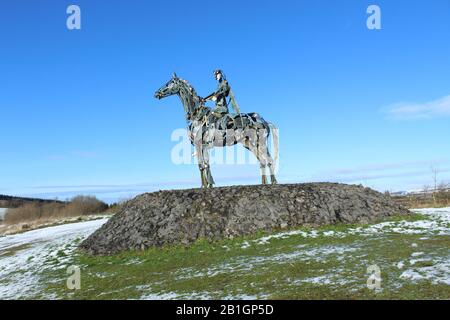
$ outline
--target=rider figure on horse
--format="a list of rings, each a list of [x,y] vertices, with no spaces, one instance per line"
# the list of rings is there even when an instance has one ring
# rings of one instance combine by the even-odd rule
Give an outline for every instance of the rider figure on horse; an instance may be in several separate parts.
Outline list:
[[[215,102],[216,106],[213,112],[217,115],[223,115],[229,113],[227,100],[226,99],[229,95],[230,91],[230,87],[228,83],[221,70],[215,70],[214,73],[215,78],[218,82],[217,90],[208,96],[204,100],[206,101],[211,100]]]
[[[233,108],[236,113],[240,113],[240,111],[228,82],[222,70],[219,69],[214,71],[214,75],[216,80],[218,81],[218,85],[217,90],[205,98],[204,97],[204,101],[210,100],[214,101],[216,105],[213,111],[214,116],[218,118],[222,118],[224,120],[222,124],[224,127],[227,116],[226,116],[229,112],[227,99],[230,95],[230,101]]]

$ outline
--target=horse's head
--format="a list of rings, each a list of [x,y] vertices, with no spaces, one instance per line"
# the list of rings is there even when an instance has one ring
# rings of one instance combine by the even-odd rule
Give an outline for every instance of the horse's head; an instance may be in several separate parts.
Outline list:
[[[178,94],[180,90],[180,83],[181,79],[177,77],[178,76],[174,73],[172,78],[163,86],[158,90],[155,93],[155,98],[160,99],[176,94]]]

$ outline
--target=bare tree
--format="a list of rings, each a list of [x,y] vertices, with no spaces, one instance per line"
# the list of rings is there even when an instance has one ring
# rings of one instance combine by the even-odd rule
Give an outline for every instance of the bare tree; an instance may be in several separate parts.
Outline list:
[[[440,205],[448,205],[450,197],[450,193],[449,184],[448,184],[444,182],[440,182],[438,186],[438,191],[437,195],[439,199]]]
[[[434,190],[435,191],[437,190],[438,180],[438,176],[439,170],[435,165],[431,165],[430,170],[431,168]]]
[[[433,195],[433,201],[436,206],[436,194],[438,183],[438,176],[439,170],[435,165],[431,165],[430,169],[431,169],[432,176],[434,189],[433,190],[432,197]]]
[[[424,185],[422,189],[423,197],[425,201],[430,197],[430,189],[431,189],[429,185]]]
[[[437,188],[437,189],[439,192],[443,192],[448,191],[446,190],[450,187],[449,186],[448,184],[444,182],[440,182]]]

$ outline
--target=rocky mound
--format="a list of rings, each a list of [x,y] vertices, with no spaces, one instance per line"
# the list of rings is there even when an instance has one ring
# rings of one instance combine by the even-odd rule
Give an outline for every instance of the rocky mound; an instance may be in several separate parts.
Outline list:
[[[197,189],[162,191],[143,194],[127,202],[119,212],[81,244],[81,248],[90,254],[111,254],[126,250],[142,250],[149,247],[159,247],[172,244],[188,244],[200,238],[215,240],[227,237],[252,234],[259,230],[269,231],[298,226],[316,226],[339,223],[369,223],[394,215],[407,215],[409,211],[391,200],[391,198],[373,190],[361,186],[326,183],[312,183],[308,184],[236,186],[208,189]]]

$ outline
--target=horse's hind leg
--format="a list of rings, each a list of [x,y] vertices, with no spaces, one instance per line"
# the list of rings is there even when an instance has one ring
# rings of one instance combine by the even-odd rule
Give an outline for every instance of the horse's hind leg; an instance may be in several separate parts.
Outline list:
[[[261,153],[261,157],[263,157],[265,162],[267,165],[269,169],[270,173],[270,180],[271,184],[277,184],[277,180],[275,176],[275,172],[274,167],[275,164],[273,159],[271,156],[269,151],[267,147],[263,148],[265,149],[264,152]]]
[[[264,133],[264,131],[262,131],[258,138],[258,142],[257,149],[258,159],[263,167],[264,167],[263,172],[263,184],[267,184],[267,180],[265,172],[266,166],[269,167],[270,173],[270,178],[271,184],[277,184],[277,181],[275,176],[274,167],[274,161],[270,154],[269,149],[267,142],[267,137]]]
[[[266,166],[265,166],[261,164],[260,168],[261,172],[262,180],[262,184],[265,185],[267,184]]]
[[[268,166],[270,171],[270,174],[271,184],[276,184],[278,183],[276,178],[275,175],[273,166],[274,164],[272,157],[269,155],[270,158]]]
[[[258,133],[258,152],[262,163],[269,167],[271,184],[277,184],[277,181],[275,177],[274,167],[275,163],[271,155],[270,155],[268,143],[268,130],[262,130],[262,131]]]
[[[210,167],[208,164],[205,170],[205,178],[207,185],[208,188],[210,188],[214,187],[215,182],[213,178],[211,172]]]
[[[266,167],[267,164],[265,160],[261,155],[257,147],[248,139],[247,139],[243,142],[243,146],[254,154],[260,164],[260,168],[262,180],[263,185],[267,184]]]

